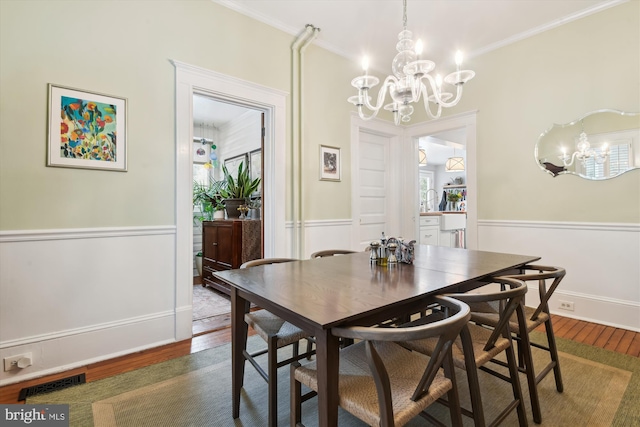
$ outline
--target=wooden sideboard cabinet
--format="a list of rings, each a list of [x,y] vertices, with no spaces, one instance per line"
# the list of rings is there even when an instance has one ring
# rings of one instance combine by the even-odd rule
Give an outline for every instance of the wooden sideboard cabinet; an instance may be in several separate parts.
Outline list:
[[[261,258],[261,220],[216,220],[203,222],[203,286],[208,286],[230,295],[230,290],[228,286],[213,276],[213,272],[239,268],[244,262]]]

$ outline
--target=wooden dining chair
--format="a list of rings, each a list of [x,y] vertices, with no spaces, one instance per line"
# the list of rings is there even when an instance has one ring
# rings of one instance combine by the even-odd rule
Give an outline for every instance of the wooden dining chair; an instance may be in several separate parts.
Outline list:
[[[243,352],[244,358],[251,363],[260,375],[268,383],[268,396],[269,406],[268,411],[269,427],[277,426],[277,369],[301,359],[310,357],[316,352],[312,348],[311,338],[306,332],[266,310],[262,309],[245,314],[244,320],[267,344],[267,348],[256,352],[250,353],[245,350]],[[240,266],[241,269],[264,265],[296,261],[295,259],[283,258],[266,258],[246,262]],[[277,349],[292,345],[292,356],[282,361],[277,360]],[[267,355],[267,372],[259,365],[255,358],[266,353]],[[299,354],[299,341],[307,338],[307,348],[305,353]]]
[[[339,249],[330,249],[326,250],[323,250],[312,253],[310,257],[311,259],[318,258],[333,256],[338,255],[342,255],[356,253],[356,251]]]
[[[565,269],[559,267],[536,265],[527,265],[518,270],[518,274],[506,276],[528,283],[537,283],[539,298],[539,304],[535,307],[526,306],[523,299],[523,316],[513,315],[509,324],[513,339],[517,342],[519,370],[526,374],[531,404],[534,422],[541,423],[542,415],[537,389],[537,385],[553,369],[557,392],[563,392],[563,385],[556,343],[548,303],[550,298],[566,274]],[[484,304],[472,305],[472,320],[495,327],[499,320],[499,315],[491,306]],[[541,348],[550,354],[550,362],[536,375],[531,347]],[[547,345],[531,342],[529,333],[544,323],[547,340]]]
[[[500,318],[494,328],[488,328],[471,321],[461,329],[460,336],[454,343],[452,347],[453,362],[455,366],[466,371],[471,401],[471,409],[461,408],[463,414],[473,418],[475,426],[496,425],[503,421],[516,408],[520,427],[528,425],[518,373],[518,367],[508,323],[510,318],[521,306],[520,304],[527,290],[525,283],[514,278],[499,277],[492,280],[501,286],[495,292],[479,293],[449,294],[447,296],[463,301],[473,308],[474,304],[484,303],[496,306]],[[478,370],[484,371],[511,384],[513,399],[493,421],[487,422],[485,418],[478,374]],[[409,341],[403,344],[406,348],[428,355],[434,354],[438,341],[431,339]],[[506,363],[509,373],[508,377],[492,369],[486,365],[502,352],[506,353]],[[427,323],[443,315],[436,310],[429,315],[416,319],[408,324],[412,325]]]
[[[436,301],[448,310],[450,316],[430,324],[401,328],[356,327],[332,328],[331,333],[336,336],[361,341],[340,351],[339,370],[339,404],[343,409],[372,426],[402,426],[419,415],[432,419],[423,411],[440,397],[447,394],[450,404],[450,415],[453,426],[462,425],[454,368],[451,357],[451,346],[461,329],[468,321],[470,313],[467,305],[452,298],[434,297],[431,301]],[[302,366],[297,361],[291,365],[291,426],[302,426],[301,402],[317,394],[318,386],[318,376],[315,362]],[[431,358],[408,350],[395,342],[428,338],[434,339],[437,343]],[[305,396],[301,395],[301,384],[313,390]]]

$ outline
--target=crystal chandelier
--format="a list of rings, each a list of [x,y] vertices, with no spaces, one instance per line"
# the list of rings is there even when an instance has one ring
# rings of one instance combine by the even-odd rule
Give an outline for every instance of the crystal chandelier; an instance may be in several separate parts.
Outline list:
[[[562,155],[558,157],[563,163],[565,167],[571,166],[577,157],[585,167],[587,160],[592,159],[598,164],[602,164],[606,162],[609,152],[608,146],[605,142],[599,151],[591,147],[587,135],[584,131],[584,124],[581,120],[582,130],[579,135],[578,142],[576,145],[576,151],[569,155],[564,147],[562,149]]]
[[[368,59],[364,58],[362,63],[364,74],[352,80],[351,84],[358,90],[358,95],[350,97],[348,101],[357,107],[361,119],[368,120],[376,116],[383,104],[388,91],[392,102],[384,105],[384,109],[393,112],[395,124],[410,122],[414,108],[412,104],[419,102],[422,96],[425,110],[431,119],[439,118],[443,107],[447,108],[455,106],[461,98],[463,84],[475,77],[475,72],[468,70],[460,70],[462,59],[461,51],[455,54],[456,70],[448,75],[443,79],[439,75],[433,76],[429,74],[435,67],[435,62],[419,58],[422,53],[423,45],[421,40],[413,41],[411,31],[407,30],[406,0],[403,0],[403,29],[398,36],[399,41],[396,46],[398,53],[394,58],[392,64],[392,70],[393,74],[386,77],[383,84],[378,93],[376,104],[371,104],[371,97],[368,91],[379,83],[378,77],[367,75]],[[455,98],[452,93],[444,91],[442,87],[443,82],[455,88]],[[367,117],[363,111],[363,105],[372,113]],[[436,105],[436,111],[432,112],[432,104]]]

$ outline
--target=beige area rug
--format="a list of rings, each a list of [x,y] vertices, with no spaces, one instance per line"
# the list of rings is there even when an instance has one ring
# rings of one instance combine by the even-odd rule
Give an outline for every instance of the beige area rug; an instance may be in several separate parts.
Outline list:
[[[231,305],[229,297],[209,287],[204,287],[201,285],[193,285],[193,321],[196,321],[224,314],[230,313],[231,309]]]
[[[28,403],[70,403],[70,426],[124,427],[153,426],[267,426],[267,385],[249,364],[246,368],[245,385],[241,400],[241,417],[234,421],[231,416],[231,401],[230,344],[169,361],[107,379],[28,399]],[[544,426],[640,426],[640,406],[637,401],[640,391],[640,359],[559,339],[565,393],[556,393],[553,375],[549,376],[539,384]],[[496,414],[498,403],[504,402],[510,393],[509,385],[481,371],[485,410],[489,416]],[[279,370],[279,425],[289,425],[289,395],[288,368]],[[303,422],[309,427],[317,425],[316,400],[312,399],[303,405]],[[339,426],[361,426],[365,424],[340,409]],[[463,405],[468,405],[464,374],[457,370]],[[249,349],[259,348],[264,344],[258,337],[250,337]],[[436,405],[432,414],[446,418],[447,410]],[[518,426],[517,417],[513,413],[502,425]],[[410,426],[426,425],[422,418],[411,421]],[[534,425],[530,413],[528,401],[527,410],[530,425]],[[522,375],[521,380],[526,395],[526,380]],[[472,425],[471,420],[465,419],[465,425]]]

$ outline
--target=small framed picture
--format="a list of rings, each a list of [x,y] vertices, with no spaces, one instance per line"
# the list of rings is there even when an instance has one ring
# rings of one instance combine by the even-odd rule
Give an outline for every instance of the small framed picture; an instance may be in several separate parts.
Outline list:
[[[341,181],[341,165],[340,148],[322,145],[320,145],[320,180],[335,181]]]
[[[47,166],[122,171],[127,171],[127,99],[87,91],[49,84]]]

